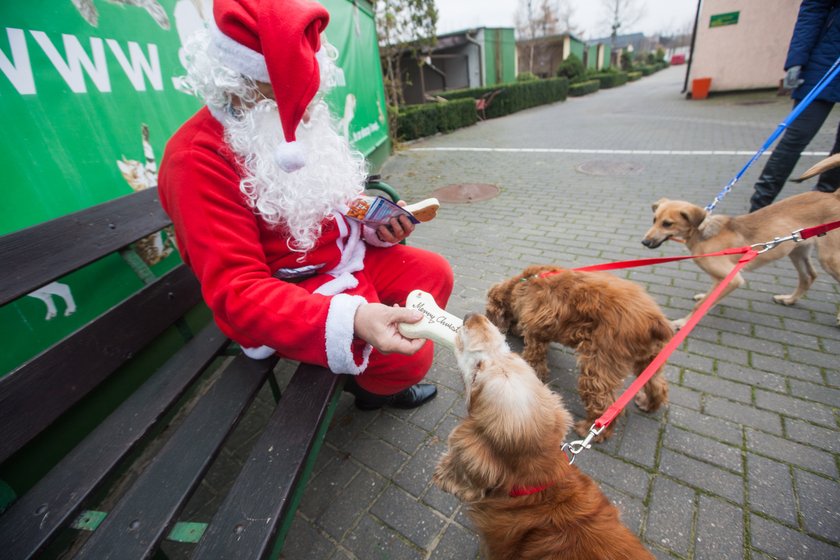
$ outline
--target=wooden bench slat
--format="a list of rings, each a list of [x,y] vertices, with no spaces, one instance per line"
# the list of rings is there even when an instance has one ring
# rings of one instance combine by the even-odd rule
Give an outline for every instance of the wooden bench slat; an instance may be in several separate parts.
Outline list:
[[[302,363],[296,371],[276,409],[255,445],[238,478],[211,522],[192,558],[218,559],[223,558],[262,558],[271,551],[279,525],[287,513],[291,513],[292,497],[320,427],[331,416],[335,393],[341,382],[341,377],[324,368]]]
[[[54,280],[167,226],[171,223],[159,203],[157,189],[146,189],[51,221],[0,237],[0,253],[3,257],[3,265],[0,269],[0,305],[4,305]]]
[[[143,289],[83,328],[67,337],[0,380],[0,463],[43,430],[136,353],[152,341],[186,312],[201,301],[198,283],[191,271],[182,265]]]
[[[242,416],[277,361],[276,357],[258,361],[252,360],[240,354],[223,370],[214,384],[204,393],[191,411],[149,465],[80,550],[77,557],[98,560],[106,558],[146,558],[164,537],[173,519],[184,505],[217,454],[224,440]]]
[[[101,483],[127,453],[145,436],[213,360],[229,341],[219,330],[215,324],[211,324],[194,337],[93,431],[42,479],[16,502],[3,516],[0,525],[0,549],[9,558],[30,558],[42,549],[60,529],[79,513],[85,500]]]

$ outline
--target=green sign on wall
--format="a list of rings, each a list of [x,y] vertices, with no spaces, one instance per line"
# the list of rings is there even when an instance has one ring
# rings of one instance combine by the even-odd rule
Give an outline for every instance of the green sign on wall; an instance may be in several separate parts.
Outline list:
[[[712,28],[737,24],[739,19],[740,11],[725,13],[713,15],[710,18],[710,28]]]
[[[91,0],[33,0],[26,2],[3,2],[0,6],[0,121],[0,158],[4,179],[0,203],[0,235],[8,233],[146,188],[156,188],[157,167],[167,140],[201,105],[198,99],[180,90],[177,78],[183,75],[182,43],[212,15],[211,0],[111,0],[102,3]],[[0,354],[0,377],[143,285],[131,268],[116,254],[0,308],[0,333],[5,351]],[[349,0],[321,0],[332,16],[326,37],[339,49],[343,79],[328,98],[345,135],[366,156],[387,141],[388,132],[374,18],[368,3]],[[165,231],[138,244],[139,254],[159,275],[179,262],[171,239]]]

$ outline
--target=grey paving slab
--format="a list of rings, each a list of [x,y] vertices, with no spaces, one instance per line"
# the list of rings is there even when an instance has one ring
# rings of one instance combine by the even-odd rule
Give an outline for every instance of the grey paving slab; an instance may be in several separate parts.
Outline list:
[[[808,296],[792,308],[774,304],[771,295],[793,291],[797,276],[787,259],[745,274],[749,283],[718,304],[667,363],[672,404],[653,416],[631,410],[619,420],[615,438],[580,455],[579,467],[599,482],[621,511],[624,521],[660,559],[840,559],[838,468],[840,461],[840,330],[832,324],[840,298],[840,287],[821,273]],[[671,243],[651,252],[639,243],[652,218],[650,204],[663,196],[705,205],[744,164],[750,155],[618,153],[622,150],[755,151],[790,110],[790,101],[765,91],[691,101],[680,94],[685,67],[675,67],[613,90],[526,111],[399,147],[381,171],[409,202],[429,197],[436,188],[457,183],[488,183],[500,186],[500,196],[480,203],[443,205],[435,221],[417,227],[409,243],[441,252],[454,266],[455,286],[448,310],[456,314],[482,310],[488,287],[536,262],[575,266],[609,261],[684,254],[684,247]],[[415,411],[356,412],[349,397],[342,398],[288,538],[283,558],[294,560],[314,558],[363,560],[387,558],[458,560],[479,558],[478,539],[459,501],[431,485],[431,476],[449,433],[465,414],[462,382],[451,353],[439,348],[428,379],[441,389],[437,399]],[[711,282],[692,262],[615,272],[645,287],[672,319],[690,311],[694,294],[707,290]],[[582,415],[573,351],[554,345],[550,350],[551,384],[575,415]],[[764,156],[716,209],[719,214],[744,213]],[[599,164],[632,164],[639,171],[629,175],[596,176],[581,172],[581,166]],[[808,149],[828,152],[840,115],[836,110]],[[781,196],[805,192],[811,185],[789,183]],[[794,172],[801,172],[819,159],[805,154]],[[248,435],[237,437],[237,448],[247,447]],[[608,150],[612,153],[575,153],[571,150]],[[521,348],[521,341],[510,338],[513,349]],[[259,425],[262,416],[242,425]]]

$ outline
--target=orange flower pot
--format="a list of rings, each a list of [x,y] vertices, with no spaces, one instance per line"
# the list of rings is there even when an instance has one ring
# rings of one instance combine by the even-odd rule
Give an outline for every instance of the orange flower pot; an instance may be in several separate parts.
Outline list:
[[[711,84],[712,78],[708,77],[703,77],[692,80],[692,99],[706,99],[708,96]]]

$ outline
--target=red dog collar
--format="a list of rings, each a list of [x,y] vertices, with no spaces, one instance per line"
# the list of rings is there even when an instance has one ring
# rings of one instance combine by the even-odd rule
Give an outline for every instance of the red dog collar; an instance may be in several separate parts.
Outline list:
[[[509,494],[510,497],[516,497],[534,494],[542,491],[554,485],[554,483],[544,485],[531,487],[517,486],[513,486],[510,491]]]

